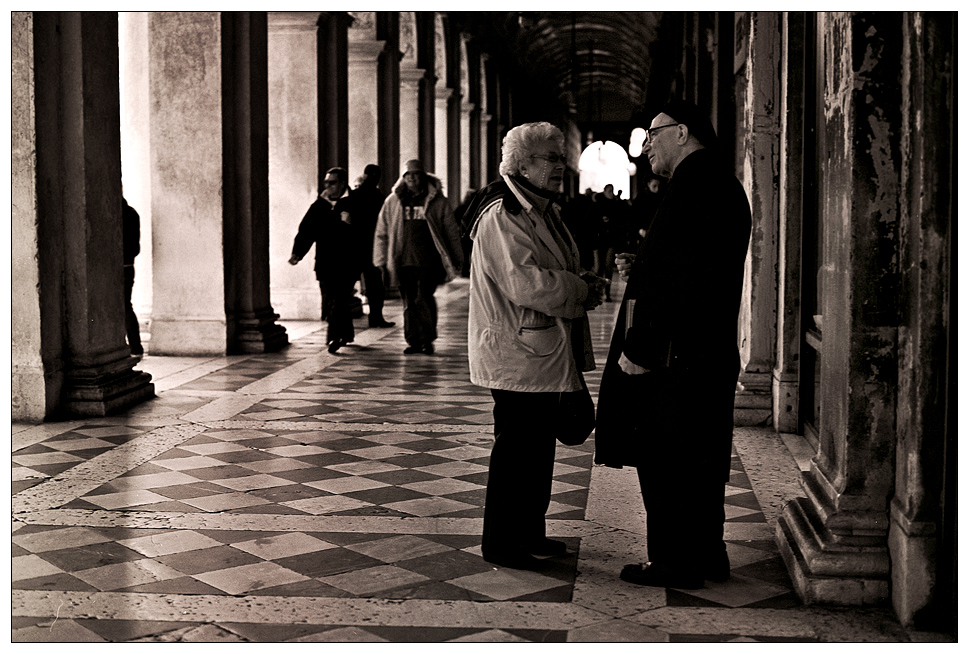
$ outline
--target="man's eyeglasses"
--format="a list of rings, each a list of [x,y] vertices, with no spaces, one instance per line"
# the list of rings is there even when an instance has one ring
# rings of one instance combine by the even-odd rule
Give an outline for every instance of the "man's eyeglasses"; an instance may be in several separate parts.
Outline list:
[[[323,185],[336,185],[342,182],[339,181],[341,180],[335,179],[324,179],[323,181]]]
[[[546,155],[536,154],[530,155],[531,158],[540,158],[544,159],[549,162],[554,164],[560,162],[564,165],[567,165],[567,159],[565,155],[552,152]]]
[[[668,124],[646,129],[646,141],[651,141],[653,137],[654,133],[665,128],[681,125],[678,123],[674,123],[672,124]]]

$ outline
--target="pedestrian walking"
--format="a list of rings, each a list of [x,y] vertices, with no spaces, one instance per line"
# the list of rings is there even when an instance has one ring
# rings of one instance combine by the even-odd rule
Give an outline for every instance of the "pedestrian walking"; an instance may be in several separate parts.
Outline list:
[[[390,284],[400,288],[404,307],[404,336],[408,345],[404,354],[433,354],[437,331],[437,307],[434,294],[438,286],[451,280],[460,274],[463,263],[460,230],[439,179],[425,171],[419,159],[406,162],[404,173],[384,202],[378,217],[373,249],[373,265],[384,271]]]
[[[315,244],[315,271],[321,290],[321,320],[327,321],[327,345],[329,353],[335,353],[344,345],[354,340],[354,329],[350,306],[354,285],[360,274],[361,267],[354,244],[354,234],[351,225],[351,205],[347,192],[347,171],[342,168],[336,167],[328,170],[323,181],[323,189],[316,201],[312,204],[301,221],[295,238],[289,264],[296,265]]]

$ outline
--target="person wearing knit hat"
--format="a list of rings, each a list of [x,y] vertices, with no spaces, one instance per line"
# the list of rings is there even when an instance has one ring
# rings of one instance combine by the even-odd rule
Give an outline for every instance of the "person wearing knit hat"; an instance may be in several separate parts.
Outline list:
[[[670,178],[664,197],[636,254],[624,253],[616,256],[620,274],[628,279],[599,390],[595,442],[595,463],[613,467],[636,467],[646,513],[646,548],[648,563],[631,563],[622,569],[619,578],[637,585],[697,589],[707,580],[722,582],[730,578],[730,564],[723,538],[725,486],[730,474],[734,397],[740,369],[738,320],[751,227],[751,207],[741,183],[716,154],[716,135],[709,121],[694,104],[674,100],[652,120],[643,149],[655,174]],[[703,411],[696,411],[696,398],[702,398]]]
[[[399,287],[404,307],[404,337],[408,345],[404,354],[433,354],[437,331],[437,308],[434,296],[436,287],[455,278],[463,268],[463,250],[460,239],[460,230],[449,202],[445,196],[439,179],[425,171],[421,161],[413,159],[406,162],[404,172],[384,202],[377,221],[372,254],[373,265],[384,271],[389,285]]]

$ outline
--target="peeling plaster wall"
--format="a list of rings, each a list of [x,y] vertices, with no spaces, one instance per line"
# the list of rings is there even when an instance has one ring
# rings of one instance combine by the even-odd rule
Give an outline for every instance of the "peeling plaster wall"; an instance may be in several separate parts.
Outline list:
[[[858,14],[824,14],[819,20],[819,32],[824,54],[824,130],[821,147],[824,251],[822,273],[823,340],[822,351],[821,447],[829,461],[828,478],[848,510],[885,511],[891,486],[894,462],[898,256],[900,88],[900,35],[897,14],[862,13]]]

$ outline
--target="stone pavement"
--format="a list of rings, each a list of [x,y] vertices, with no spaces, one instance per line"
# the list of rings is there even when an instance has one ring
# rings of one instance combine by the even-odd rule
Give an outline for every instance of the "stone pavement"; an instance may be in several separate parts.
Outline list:
[[[146,357],[139,366],[153,375],[158,397],[119,416],[13,427],[12,640],[18,642],[777,642],[932,641],[934,635],[905,632],[886,609],[849,610],[801,606],[773,541],[772,522],[784,501],[797,493],[797,464],[776,434],[765,429],[738,429],[726,504],[726,537],[732,568],[732,580],[694,591],[637,587],[617,579],[623,564],[644,559],[644,515],[634,472],[593,466],[594,438],[581,447],[558,446],[547,533],[568,543],[568,552],[537,572],[497,568],[480,559],[479,541],[492,428],[490,392],[469,383],[467,365],[467,279],[439,289],[440,335],[434,356],[404,354],[399,301],[390,303],[386,314],[399,325],[386,331],[359,327],[355,344],[327,354],[321,322],[285,322],[293,345],[281,353],[204,358]],[[603,362],[617,304],[606,304],[591,316],[598,361]],[[600,372],[587,378],[595,394]]]

